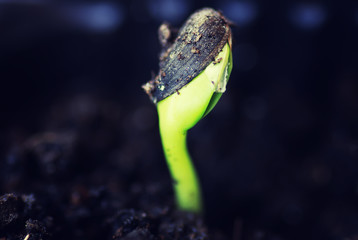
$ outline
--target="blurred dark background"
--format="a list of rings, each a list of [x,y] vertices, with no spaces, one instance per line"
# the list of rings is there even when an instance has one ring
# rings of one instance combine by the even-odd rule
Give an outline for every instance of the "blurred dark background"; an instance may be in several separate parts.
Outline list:
[[[172,0],[88,1],[0,0],[0,154],[4,157],[14,144],[37,132],[52,129],[46,122],[62,102],[77,104],[77,111],[86,111],[86,99],[99,99],[116,103],[127,127],[134,136],[152,140],[154,162],[164,167],[164,160],[161,151],[155,108],[140,88],[158,69],[158,55],[160,48],[157,38],[157,28],[165,20],[179,27],[192,11],[207,6],[222,10],[225,16],[235,23],[233,30],[234,43],[233,47],[234,67],[226,93],[213,112],[189,132],[189,145],[203,184],[209,228],[214,227],[229,232],[242,223],[245,228],[268,229],[282,237],[299,236],[303,239],[338,239],[358,237],[358,24],[358,3],[354,1],[254,1],[214,0],[206,1]],[[133,144],[139,143],[132,139]]]

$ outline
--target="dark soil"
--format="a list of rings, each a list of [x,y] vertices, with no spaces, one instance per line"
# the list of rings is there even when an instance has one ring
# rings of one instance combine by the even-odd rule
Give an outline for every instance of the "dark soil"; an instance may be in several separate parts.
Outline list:
[[[103,102],[85,97],[79,97],[66,104],[54,107],[47,123],[53,129],[34,134],[18,144],[12,144],[6,157],[1,163],[1,192],[10,192],[1,196],[0,201],[0,239],[24,239],[29,234],[29,239],[193,239],[207,239],[207,231],[201,218],[189,213],[183,213],[174,209],[169,178],[160,164],[152,163],[153,154],[149,152],[153,144],[150,140],[139,139],[135,131],[123,129],[122,121],[132,121],[121,118],[120,107],[108,102]],[[128,138],[123,137],[122,131],[127,131]],[[140,114],[150,114],[144,109]]]
[[[266,163],[267,157],[256,157],[266,153],[270,156],[278,154],[264,146],[258,146],[262,152],[256,152],[249,143],[241,142],[242,148],[221,145],[214,146],[216,138],[224,139],[233,125],[209,130],[208,127],[218,120],[218,113],[206,119],[190,132],[189,142],[196,162],[203,185],[206,202],[206,213],[204,218],[193,214],[180,212],[175,209],[170,180],[161,151],[160,141],[157,131],[155,108],[150,103],[130,110],[111,101],[89,96],[75,96],[54,105],[43,116],[43,131],[27,136],[24,132],[7,131],[8,147],[1,161],[0,186],[0,240],[23,239],[233,239],[300,239],[302,235],[310,234],[318,239],[343,239],[342,236],[357,236],[358,200],[355,190],[357,175],[357,149],[352,145],[348,149],[340,140],[314,158],[300,163],[293,157],[289,161],[281,156]],[[334,161],[337,154],[342,157],[340,162]],[[240,154],[242,161],[234,158]],[[352,167],[348,170],[349,161]]]
[[[169,178],[160,164],[150,162],[153,157],[149,152],[153,144],[150,140],[138,139],[135,131],[122,129],[121,121],[132,121],[123,119],[119,111],[120,107],[112,103],[97,101],[86,97],[74,99],[67,104],[56,106],[53,110],[54,114],[49,116],[47,124],[53,129],[34,134],[18,144],[12,144],[6,157],[1,163],[1,192],[10,192],[1,196],[0,201],[0,239],[25,239],[28,234],[30,240],[39,239],[207,239],[207,230],[201,218],[189,213],[183,213],[174,209]],[[126,130],[129,137],[123,139],[123,130]],[[149,114],[144,110],[141,114]]]

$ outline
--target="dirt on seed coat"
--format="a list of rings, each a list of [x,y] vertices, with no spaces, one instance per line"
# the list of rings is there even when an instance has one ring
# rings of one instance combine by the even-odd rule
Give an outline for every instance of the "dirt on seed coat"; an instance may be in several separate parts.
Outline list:
[[[143,86],[144,89],[154,103],[162,100],[176,92],[192,80],[211,63],[223,48],[231,36],[231,32],[229,22],[221,13],[209,8],[205,8],[194,13],[190,17],[179,31],[178,35],[172,43],[175,33],[167,23],[162,24],[159,29],[159,38],[163,48],[160,57],[160,67],[159,74],[152,80]]]

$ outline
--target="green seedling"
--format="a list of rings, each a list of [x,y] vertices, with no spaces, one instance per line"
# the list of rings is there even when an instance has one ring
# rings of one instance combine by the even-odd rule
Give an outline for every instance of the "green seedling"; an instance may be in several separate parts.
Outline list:
[[[178,205],[180,209],[189,211],[198,212],[202,211],[202,205],[200,185],[193,165],[188,152],[186,142],[187,131],[198,123],[197,122],[211,111],[221,96],[224,89],[230,73],[232,64],[231,59],[230,49],[228,43],[219,55],[217,59],[224,59],[216,65],[211,64],[200,74],[192,81],[181,89],[179,94],[173,94],[157,104],[159,119],[160,132],[164,151],[173,180]]]
[[[192,34],[190,41],[204,37],[201,42],[197,42],[195,52],[190,44],[179,45],[175,42],[169,49],[169,58],[164,63],[157,78],[143,86],[146,91],[151,97],[154,103],[156,103],[158,112],[160,132],[163,148],[167,162],[172,178],[178,207],[182,210],[198,213],[202,212],[203,208],[200,184],[194,167],[188,151],[186,141],[187,131],[194,126],[213,109],[224,91],[232,69],[231,37],[231,33],[226,20],[222,15],[211,9],[204,9],[191,16],[175,41],[188,34],[185,30],[189,23],[189,33],[195,30],[190,24],[199,18],[204,17],[204,23],[199,21],[199,28],[206,24],[208,28],[206,31]],[[226,31],[221,31],[217,29],[212,30],[212,23],[207,24],[205,18],[216,17],[216,22],[221,21],[220,26]],[[190,69],[187,62],[183,62],[176,56],[183,56],[189,59],[188,62],[193,62],[197,65],[189,65],[197,74],[190,75]],[[205,39],[205,35],[211,35],[219,31],[216,44],[211,45],[210,38]],[[178,87],[180,81],[171,81],[176,78],[181,78],[186,77],[185,85]],[[176,60],[170,61],[170,56],[174,51]],[[208,44],[211,48],[207,53],[203,50]],[[168,80],[162,79],[168,75],[172,76]],[[199,49],[199,44],[204,45],[203,49]],[[198,54],[198,52],[203,51],[200,56],[193,54]],[[170,93],[166,93],[165,89],[169,89]],[[175,68],[172,64],[178,64]],[[202,72],[197,70],[203,68]],[[216,54],[211,57],[210,54]],[[197,59],[201,60],[200,64]]]

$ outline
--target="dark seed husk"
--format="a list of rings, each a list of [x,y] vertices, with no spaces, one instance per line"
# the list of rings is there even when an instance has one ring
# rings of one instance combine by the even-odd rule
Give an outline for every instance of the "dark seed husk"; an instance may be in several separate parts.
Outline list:
[[[160,67],[159,74],[152,80],[143,86],[144,89],[155,104],[176,92],[191,81],[211,63],[223,48],[231,36],[231,32],[228,21],[221,13],[209,8],[205,8],[193,13],[180,30],[173,44],[169,46],[162,36],[169,36],[169,24],[163,24],[159,30],[163,29],[167,32],[159,34],[164,48],[160,57]]]

